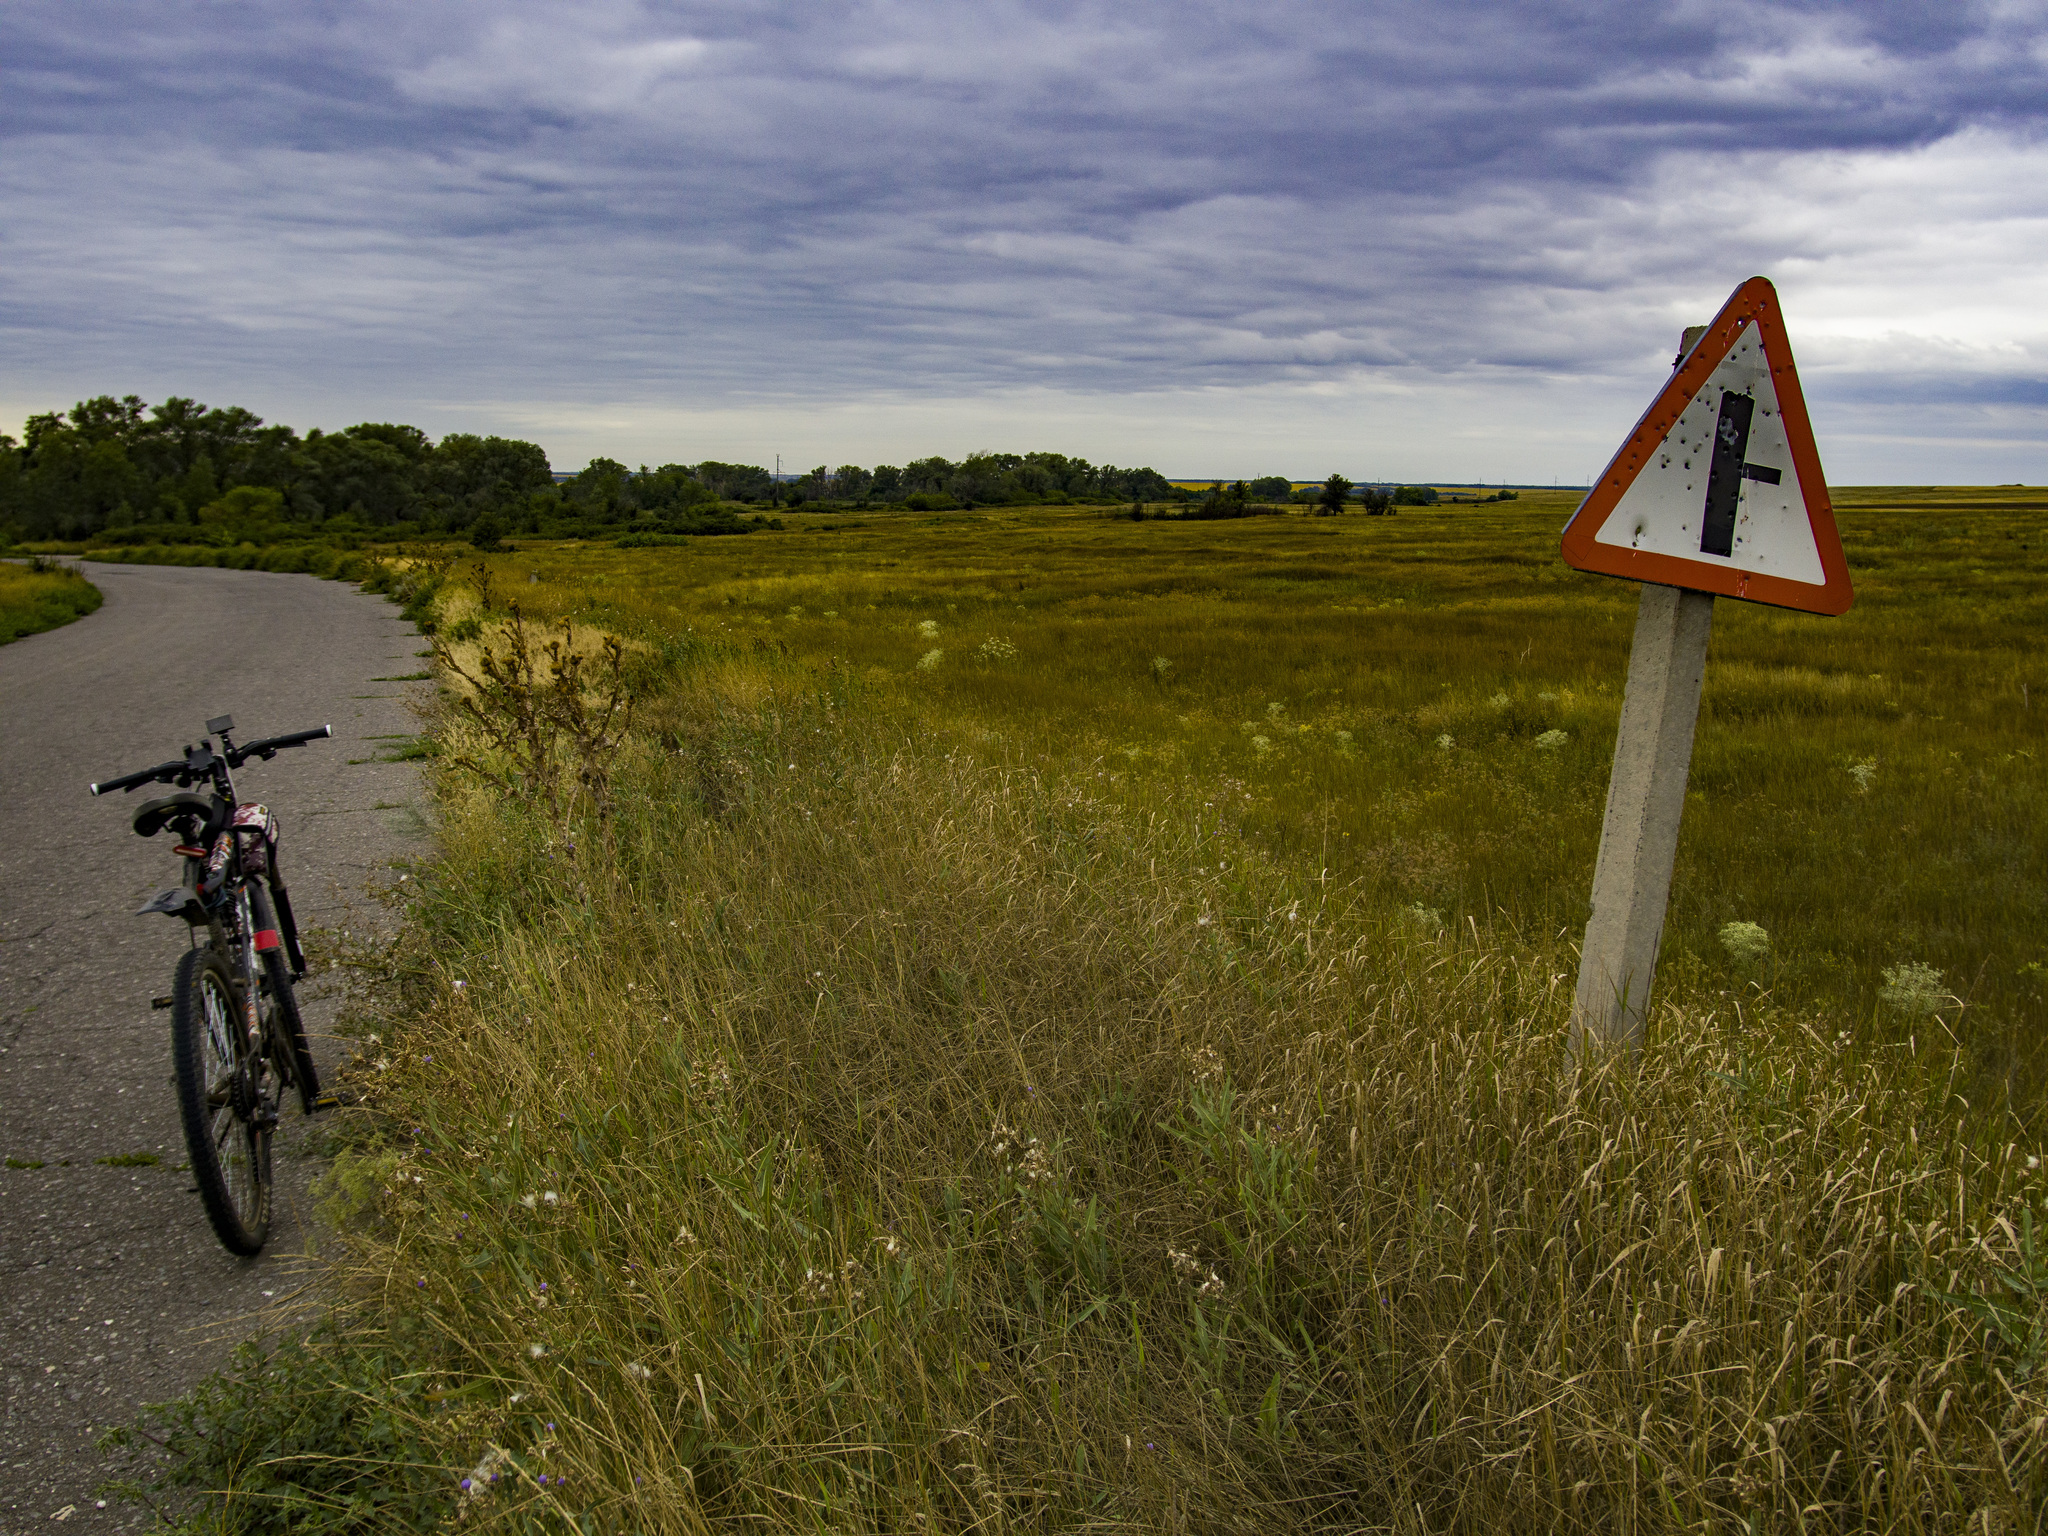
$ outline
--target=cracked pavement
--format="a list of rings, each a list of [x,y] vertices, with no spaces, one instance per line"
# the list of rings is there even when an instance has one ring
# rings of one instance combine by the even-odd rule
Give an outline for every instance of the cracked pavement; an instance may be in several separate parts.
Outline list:
[[[181,920],[130,914],[177,877],[169,837],[135,838],[129,818],[159,787],[92,799],[86,784],[168,759],[199,737],[207,717],[233,713],[241,740],[332,722],[336,736],[240,769],[236,789],[279,816],[282,862],[313,967],[300,993],[324,1078],[343,1054],[328,1033],[338,1000],[318,983],[320,928],[389,931],[389,917],[368,892],[392,859],[425,850],[427,804],[417,769],[379,753],[420,729],[408,703],[432,685],[404,679],[428,668],[416,630],[384,599],[308,576],[193,568],[89,565],[85,571],[106,596],[101,610],[69,625],[0,647],[0,772],[16,803],[0,865],[13,896],[0,920],[0,1274],[0,1533],[147,1529],[149,1511],[100,1500],[95,1487],[113,1471],[93,1444],[105,1427],[133,1421],[140,1405],[175,1396],[224,1363],[239,1340],[289,1322],[319,1263],[307,1189],[319,1168],[320,1128],[289,1107],[274,1147],[276,1213],[266,1251],[253,1261],[233,1258],[214,1239],[191,1185],[170,1075],[168,1012],[151,1011],[188,940]]]

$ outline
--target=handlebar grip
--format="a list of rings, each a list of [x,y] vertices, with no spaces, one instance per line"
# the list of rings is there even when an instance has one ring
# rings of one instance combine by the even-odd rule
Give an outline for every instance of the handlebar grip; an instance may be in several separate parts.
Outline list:
[[[247,743],[235,749],[229,756],[231,766],[238,767],[250,757],[262,757],[266,759],[279,749],[297,746],[309,741],[332,737],[332,728],[330,724],[313,729],[285,734]]]
[[[89,792],[95,797],[114,790],[131,790],[139,785],[157,780],[168,774],[173,774],[186,767],[182,760],[174,760],[146,770],[142,770],[108,780],[89,783]]]

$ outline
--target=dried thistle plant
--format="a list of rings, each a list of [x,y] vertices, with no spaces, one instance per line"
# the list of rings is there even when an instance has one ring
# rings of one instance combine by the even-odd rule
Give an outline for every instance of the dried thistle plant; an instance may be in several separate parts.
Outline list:
[[[483,643],[473,669],[464,665],[451,647],[436,637],[436,659],[469,688],[454,695],[454,705],[482,736],[485,747],[451,754],[449,762],[517,798],[542,805],[552,816],[567,814],[580,792],[605,809],[613,761],[630,725],[634,701],[625,673],[623,648],[615,636],[604,637],[594,669],[578,646],[570,620],[562,619],[559,633],[538,650],[516,602],[493,636]]]

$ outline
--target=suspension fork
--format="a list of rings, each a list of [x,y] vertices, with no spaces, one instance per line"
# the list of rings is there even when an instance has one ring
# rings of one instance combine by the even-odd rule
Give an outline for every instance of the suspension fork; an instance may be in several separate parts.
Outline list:
[[[263,946],[263,936],[269,929],[269,907],[260,888],[246,883],[237,887],[236,896],[240,929],[235,937],[241,948],[241,968],[244,979],[243,1006],[246,1031],[251,1052],[260,1057],[263,1045],[259,997],[262,971],[259,951]]]

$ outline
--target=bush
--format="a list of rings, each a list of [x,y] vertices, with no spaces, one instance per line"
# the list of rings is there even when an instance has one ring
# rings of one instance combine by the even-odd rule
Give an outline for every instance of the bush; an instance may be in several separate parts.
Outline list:
[[[480,552],[492,552],[501,548],[503,539],[508,531],[503,521],[496,512],[486,512],[472,523],[468,531],[471,544]]]

